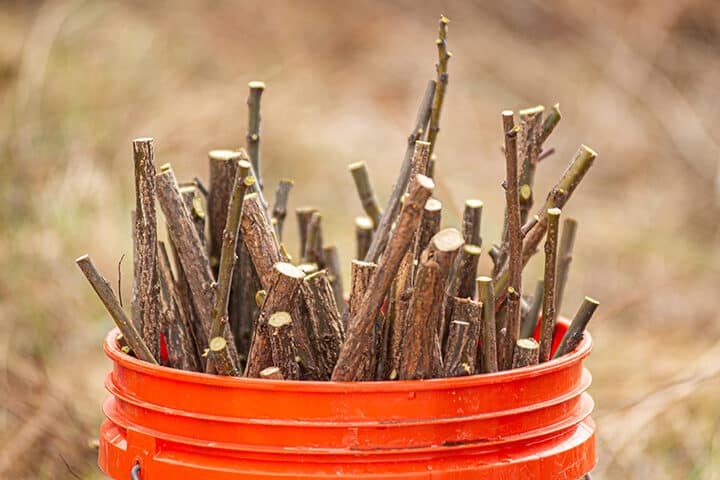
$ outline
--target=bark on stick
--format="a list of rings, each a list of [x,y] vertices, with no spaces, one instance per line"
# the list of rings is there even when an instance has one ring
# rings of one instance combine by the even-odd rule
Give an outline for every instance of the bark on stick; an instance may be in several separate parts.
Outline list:
[[[379,224],[382,213],[373,187],[369,177],[367,166],[365,162],[357,162],[349,165],[348,167],[351,173],[363,208],[366,214],[373,222],[375,227]]]
[[[559,223],[559,219],[561,212],[559,208],[552,208],[547,210],[548,226],[545,247],[544,293],[543,296],[543,314],[541,326],[539,362],[542,363],[548,361],[550,357],[556,321],[555,300],[555,278],[557,251],[557,242]]]
[[[307,262],[306,257],[308,228],[313,214],[317,213],[317,209],[313,207],[304,206],[296,208],[296,215],[299,234],[300,252],[299,257],[303,262]]]
[[[561,307],[571,262],[572,262],[572,255],[578,224],[576,220],[572,218],[566,218],[563,223],[562,233],[559,246],[556,285],[555,308],[558,313],[561,313]]]
[[[356,254],[356,259],[364,259],[372,241],[373,235],[373,224],[371,218],[364,216],[355,217]]]
[[[258,81],[252,81],[248,83],[249,91],[249,95],[247,101],[248,113],[247,151],[251,162],[254,175],[257,181],[258,188],[262,191],[263,185],[261,174],[260,138],[261,132],[261,100],[265,87],[265,83]]]
[[[275,201],[272,213],[272,219],[275,220],[276,233],[279,241],[282,241],[282,237],[284,222],[287,215],[287,208],[290,192],[294,184],[293,180],[287,179],[282,179],[279,183],[276,192]]]
[[[439,232],[442,219],[442,203],[436,199],[430,198],[426,203],[423,210],[421,221],[416,234],[415,239],[413,258],[415,264],[419,262],[421,254],[429,244],[431,239]]]
[[[452,55],[448,50],[447,45],[447,36],[449,19],[442,14],[439,23],[439,34],[436,43],[438,50],[438,63],[436,64],[437,78],[437,87],[434,98],[432,107],[428,132],[428,141],[431,145],[430,150],[431,154],[434,150],[435,146],[440,129],[440,116],[448,82],[448,63]]]
[[[556,103],[552,108],[552,110],[546,117],[543,122],[540,132],[539,145],[543,145],[546,140],[553,131],[561,119],[561,113],[559,109],[559,103]]]
[[[492,279],[489,277],[482,276],[477,278],[477,283],[478,297],[482,305],[481,328],[481,335],[482,339],[480,356],[481,360],[480,364],[482,373],[493,373],[498,371],[497,357],[496,325],[495,320],[494,295]]]
[[[243,207],[243,213],[241,221],[242,238],[247,248],[259,278],[262,288],[269,292],[269,286],[273,270],[273,265],[283,260],[274,236],[274,229],[268,220],[257,193],[252,193],[245,196]]]
[[[119,329],[128,345],[139,359],[157,365],[157,361],[148,348],[138,331],[129,319],[120,305],[110,285],[107,281],[98,271],[87,254],[76,259],[76,263],[84,274]]]
[[[512,362],[512,369],[521,368],[538,364],[539,356],[539,344],[533,338],[521,338],[516,341]]]
[[[300,379],[300,370],[296,360],[297,354],[293,334],[292,319],[290,314],[284,311],[280,311],[272,314],[267,321],[268,325],[270,343],[274,365],[278,367],[283,378],[289,380],[296,380]]]
[[[526,338],[533,337],[536,330],[540,312],[542,307],[542,302],[544,290],[544,279],[539,279],[536,285],[534,293],[528,310],[522,321],[520,334],[520,338]]]
[[[380,311],[391,283],[405,254],[409,248],[420,220],[422,209],[432,192],[434,184],[430,178],[418,174],[411,184],[393,235],[373,277],[358,309],[350,322],[348,333],[332,376],[333,381],[351,381],[357,379],[356,374],[361,371],[359,367],[363,365],[365,353],[371,350],[374,343],[373,336],[376,316]]]
[[[338,250],[336,246],[331,245],[323,247],[323,261],[328,271],[328,278],[331,284],[337,308],[339,308],[344,305],[344,293],[342,275]]]
[[[132,141],[134,165],[136,199],[134,232],[136,253],[134,293],[137,297],[133,301],[137,308],[138,322],[144,341],[155,358],[159,358],[160,346],[160,323],[159,319],[160,307],[160,293],[157,272],[157,223],[155,205],[155,193],[156,189],[153,138],[139,138]]]
[[[589,297],[585,297],[580,307],[570,325],[553,357],[557,358],[573,351],[583,339],[584,332],[595,311],[599,305],[599,302]]]
[[[544,111],[544,106],[539,106],[520,111],[519,147],[521,168],[519,183],[520,215],[521,223],[525,223],[528,217],[533,204],[533,193],[535,172],[541,145],[540,140],[542,125],[542,118]]]
[[[230,150],[213,150],[208,153],[209,177],[208,212],[209,234],[209,257],[212,270],[217,277],[223,240],[223,233],[225,228],[229,203],[235,181],[238,162],[242,157],[241,152]]]
[[[446,290],[444,311],[445,325],[449,325],[454,316],[453,310],[456,303],[455,297],[464,298],[474,298],[475,288],[475,280],[477,272],[477,266],[481,250],[478,246],[465,244],[462,248],[456,258],[452,268]],[[445,345],[445,340],[443,337],[441,345]],[[446,338],[449,332],[445,332]]]
[[[467,245],[468,244],[482,246],[481,232],[482,210],[484,205],[482,201],[477,199],[466,199],[463,215],[463,222],[462,227],[463,237]]]
[[[471,299],[455,297],[454,300],[452,320],[450,324],[444,359],[444,377],[475,375],[476,367],[477,350],[481,327],[482,304]]]
[[[316,357],[323,371],[323,379],[329,379],[337,360],[344,337],[344,331],[339,311],[337,307],[327,271],[323,270],[306,277],[303,283],[303,296],[309,315],[309,321],[315,342]]]

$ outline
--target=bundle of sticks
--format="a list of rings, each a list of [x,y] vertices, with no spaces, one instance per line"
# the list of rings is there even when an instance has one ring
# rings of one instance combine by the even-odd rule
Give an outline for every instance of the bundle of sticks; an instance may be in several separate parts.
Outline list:
[[[86,255],[76,260],[122,333],[117,337],[123,351],[142,360],[179,369],[235,376],[292,380],[366,381],[464,376],[530,366],[570,352],[578,345],[598,303],[586,297],[557,349],[552,352],[557,315],[563,299],[578,222],[567,217],[559,237],[560,213],[593,163],[597,154],[583,144],[533,216],[535,166],[555,151],[544,144],[561,118],[557,104],[547,112],[542,106],[519,111],[518,125],[513,111],[503,111],[506,210],[501,241],[489,248],[493,271],[477,276],[481,250],[482,201],[466,200],[460,228],[441,229],[442,203],[433,196],[436,157],[433,153],[440,129],[440,116],[448,82],[447,17],[439,19],[437,78],[428,83],[394,188],[385,208],[381,208],[364,162],[349,165],[365,215],[355,220],[357,255],[350,268],[349,297],[345,297],[337,247],[324,242],[321,213],[314,207],[296,209],[300,254],[293,260],[283,239],[292,180],[280,180],[271,209],[266,200],[261,174],[261,100],[265,87],[260,81],[249,84],[246,148],[210,151],[208,187],[198,178],[179,184],[169,163],[156,170],[152,138],[133,140],[136,204],[133,214],[134,266],[133,297],[129,317],[110,286]],[[531,294],[523,294],[522,271],[544,239],[545,273]],[[168,240],[158,240],[156,201],[165,216]]]

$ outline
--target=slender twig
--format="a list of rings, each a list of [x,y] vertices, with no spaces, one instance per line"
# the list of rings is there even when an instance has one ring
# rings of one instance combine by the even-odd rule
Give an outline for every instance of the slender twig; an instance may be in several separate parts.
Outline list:
[[[366,162],[362,162],[351,163],[348,167],[353,177],[360,200],[363,208],[368,217],[372,219],[374,226],[379,224],[382,213],[374,189],[370,180]]]
[[[235,179],[228,206],[221,250],[215,301],[212,313],[212,320],[210,334],[211,345],[216,337],[223,337],[228,323],[229,314],[228,309],[233,273],[237,257],[236,252],[244,197],[247,189],[255,182],[255,178],[247,176],[251,165],[247,160],[243,159],[238,162],[235,175]],[[235,376],[239,375],[238,366],[233,361],[226,348],[215,349],[211,348],[210,358],[219,374]]]
[[[526,338],[534,336],[539,318],[539,314],[541,310],[544,288],[544,279],[540,278],[537,282],[530,306],[526,314],[522,320],[520,334],[520,338]]]
[[[223,241],[223,234],[226,224],[229,202],[234,187],[238,162],[245,153],[231,150],[213,150],[208,153],[209,175],[209,194],[207,198],[208,209],[209,239],[209,258],[213,272],[217,277]]]
[[[115,296],[110,285],[98,271],[88,255],[84,255],[75,260],[77,264],[84,274],[100,299],[122,334],[127,343],[138,358],[150,363],[157,364],[156,359],[150,351],[135,327],[129,319],[120,305]]]
[[[422,137],[429,120],[436,87],[435,81],[429,81],[417,116],[415,125],[409,137],[403,163],[386,208],[377,226],[375,234],[364,260],[370,262],[377,262],[386,247],[392,226],[401,208],[401,199],[406,190],[410,177],[413,160],[417,148],[416,143]],[[429,145],[427,151],[429,156]]]
[[[136,252],[134,297],[133,302],[137,308],[138,319],[136,319],[145,342],[155,358],[159,358],[160,348],[160,324],[159,320],[160,302],[160,294],[157,273],[157,231],[155,203],[155,193],[156,189],[153,138],[139,138],[132,141],[135,177],[136,202],[134,231]]]
[[[481,231],[481,226],[483,203],[481,200],[475,199],[468,199],[465,203],[462,227],[463,237],[466,243],[480,247],[482,246]]]
[[[261,100],[265,87],[265,83],[258,81],[252,81],[248,83],[249,91],[249,95],[247,100],[248,116],[247,150],[253,169],[253,175],[257,181],[258,189],[262,191],[263,185],[261,174],[260,143],[261,127],[260,129],[261,119]]]
[[[561,314],[561,307],[569,272],[570,265],[572,261],[572,254],[577,230],[578,222],[572,218],[566,218],[563,223],[562,233],[559,245],[556,285],[555,307],[557,312]]]
[[[336,305],[341,307],[344,303],[344,294],[342,274],[340,266],[340,262],[338,250],[335,245],[331,245],[323,247],[323,262],[328,271],[328,276],[334,296]]]
[[[314,212],[308,222],[307,229],[305,252],[303,256],[303,262],[316,263],[319,268],[325,268],[322,250],[323,248],[322,223],[322,215],[318,212]]]
[[[358,372],[363,373],[358,367],[364,363],[365,353],[373,348],[372,332],[375,326],[375,317],[380,310],[392,281],[405,254],[412,242],[414,233],[420,221],[422,209],[434,188],[432,180],[422,175],[417,175],[411,184],[393,235],[364,296],[356,314],[350,319],[348,333],[332,376],[333,381],[351,381],[355,379]]]
[[[599,305],[599,302],[589,297],[585,297],[580,307],[570,325],[555,353],[553,358],[557,358],[574,350],[583,338],[585,330],[595,311]]]
[[[367,253],[373,238],[373,222],[368,216],[360,216],[355,218],[356,251],[356,259],[364,259]]]
[[[282,179],[279,183],[276,192],[275,200],[272,212],[272,217],[275,221],[276,232],[279,241],[282,241],[283,226],[287,213],[287,206],[290,192],[294,184],[293,180],[289,179]]]
[[[433,236],[439,232],[442,219],[442,203],[436,199],[430,197],[424,206],[420,224],[417,230],[414,244],[413,259],[414,263],[419,262],[422,253],[428,245]],[[410,270],[412,273],[412,262]],[[412,284],[412,278],[410,280]]]
[[[552,208],[547,211],[548,224],[547,235],[544,249],[545,253],[544,287],[543,300],[543,313],[540,336],[540,363],[548,361],[550,357],[556,320],[555,301],[555,280],[557,249],[557,242],[559,223],[559,219],[561,212],[559,208]]]
[[[300,246],[299,257],[304,263],[308,245],[307,239],[308,231],[308,227],[313,214],[318,211],[315,207],[304,206],[296,208],[296,214],[299,236],[299,242]]]
[[[539,344],[533,338],[521,338],[516,341],[511,365],[513,369],[536,365],[539,360]]]
[[[550,148],[542,150],[538,155],[537,160],[538,163],[550,156],[554,154],[556,150],[555,149],[554,147],[550,147]]]
[[[493,283],[491,277],[481,276],[476,279],[479,300],[482,302],[481,335],[482,339],[480,357],[481,373],[492,373],[498,371],[497,358],[496,326],[495,317]]]
[[[553,131],[561,119],[561,113],[559,109],[559,102],[552,106],[552,110],[546,117],[543,122],[540,130],[539,145],[542,145]],[[538,157],[538,162],[540,159]]]
[[[434,150],[440,128],[440,117],[448,82],[448,63],[452,55],[448,50],[447,45],[447,36],[449,19],[442,14],[439,21],[439,34],[436,43],[438,50],[438,62],[436,65],[437,79],[436,81],[437,85],[431,113],[427,139],[430,144],[430,151],[431,155]]]

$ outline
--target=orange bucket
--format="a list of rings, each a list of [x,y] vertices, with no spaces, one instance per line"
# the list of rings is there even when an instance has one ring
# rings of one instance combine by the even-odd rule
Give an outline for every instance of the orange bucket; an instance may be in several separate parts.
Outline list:
[[[595,426],[590,416],[594,403],[586,391],[592,379],[582,363],[593,347],[589,334],[571,354],[537,366],[485,375],[416,381],[342,383],[268,380],[214,376],[151,365],[122,353],[116,342],[117,329],[107,335],[104,350],[113,362],[113,371],[107,376],[106,386],[110,394],[102,406],[107,419],[101,427],[99,466],[109,477],[120,479],[137,478],[144,480],[193,479],[233,480],[240,479],[469,479],[578,480],[595,466]],[[567,328],[567,322],[560,321],[556,332],[555,347]]]

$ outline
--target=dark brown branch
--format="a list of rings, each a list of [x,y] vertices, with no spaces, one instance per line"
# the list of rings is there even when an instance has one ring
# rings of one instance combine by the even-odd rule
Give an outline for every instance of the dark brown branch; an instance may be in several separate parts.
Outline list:
[[[498,371],[497,358],[496,324],[495,319],[494,298],[493,283],[491,278],[483,276],[477,277],[478,298],[482,304],[481,331],[482,336],[480,357],[481,373],[493,373]]]
[[[545,249],[544,289],[543,298],[543,315],[541,324],[540,347],[539,361],[542,363],[548,361],[550,357],[556,320],[555,301],[555,279],[557,252],[557,242],[559,223],[559,219],[561,212],[559,208],[552,208],[547,211],[548,224],[547,235],[544,249]]]
[[[431,240],[423,255],[437,262],[440,268],[443,285],[442,289],[445,293],[450,286],[451,280],[451,270],[456,258],[464,245],[464,241],[459,231],[453,228],[448,228],[437,233]],[[449,320],[445,316],[445,297],[441,296],[438,300],[441,308],[437,309],[440,318],[434,319],[433,324],[437,325],[439,329],[437,333],[440,345],[447,336]]]
[[[157,362],[133,324],[128,318],[114,294],[110,285],[104,277],[99,273],[88,255],[84,255],[75,260],[77,264],[86,277],[100,299],[122,334],[125,340],[137,357],[142,360],[153,364],[157,364]]]
[[[566,218],[563,223],[562,233],[559,246],[556,285],[555,308],[558,313],[561,313],[561,307],[569,272],[570,265],[572,261],[572,255],[576,234],[578,224],[576,220],[572,218]]]
[[[223,234],[220,261],[214,307],[212,313],[212,321],[210,335],[210,344],[214,341],[215,337],[229,337],[234,342],[231,331],[227,328],[229,316],[228,310],[233,274],[237,257],[236,254],[244,196],[249,186],[254,185],[255,179],[249,176],[250,163],[244,159],[240,159],[237,165],[233,187],[227,209],[225,226]],[[231,357],[227,348],[210,349],[209,363],[214,363],[218,374],[235,376],[239,375],[238,364],[239,359]]]
[[[269,292],[269,285],[274,265],[283,260],[274,235],[274,229],[268,220],[261,202],[257,193],[246,194],[243,206],[243,212],[241,223],[242,237],[259,278],[262,288]]]
[[[444,377],[475,375],[478,342],[481,328],[482,304],[471,299],[465,298],[454,298],[453,313],[448,335],[444,360]]]
[[[363,208],[368,217],[372,220],[375,227],[379,224],[382,213],[374,189],[370,180],[366,163],[361,161],[349,165],[348,167],[351,173]]]
[[[463,222],[462,227],[463,237],[467,245],[468,244],[482,246],[481,231],[481,226],[483,203],[481,200],[475,199],[466,199],[463,215]]]
[[[269,366],[273,366],[272,350],[269,341],[268,320],[272,314],[281,311],[285,312],[292,311],[296,304],[296,298],[304,277],[303,273],[290,263],[277,262],[270,270],[266,297],[255,325],[254,333],[248,355],[245,372],[246,377],[258,377],[260,371]]]
[[[311,217],[307,227],[307,231],[305,252],[303,256],[303,261],[309,263],[317,263],[319,268],[324,268],[322,226],[322,215],[318,212],[314,212]]]
[[[135,238],[136,258],[134,279],[135,283],[133,304],[136,305],[138,317],[137,322],[146,345],[155,358],[159,358],[160,346],[160,324],[159,320],[160,306],[160,294],[157,273],[157,225],[155,205],[155,193],[156,189],[153,138],[140,138],[132,141],[135,177],[136,204],[134,232]]]
[[[535,333],[539,319],[539,315],[542,307],[542,301],[544,289],[544,281],[541,277],[537,282],[533,296],[527,313],[522,320],[520,333],[520,337],[523,338],[533,337]]]
[[[282,179],[279,183],[276,193],[274,207],[273,205],[272,217],[275,221],[276,232],[279,241],[282,241],[283,226],[287,213],[287,206],[289,198],[289,194],[294,184],[293,180],[287,179]]]
[[[521,368],[538,364],[539,358],[539,344],[533,338],[521,338],[516,341],[512,361],[512,369]]]
[[[355,217],[356,252],[356,258],[361,260],[365,258],[373,238],[373,224],[371,218],[364,216]]]
[[[309,321],[315,342],[315,351],[323,372],[323,379],[329,379],[337,360],[344,336],[344,331],[339,311],[335,301],[327,272],[323,270],[305,278],[303,286],[303,295],[309,315]]]
[[[436,199],[430,198],[425,204],[422,215],[420,224],[415,237],[414,252],[414,262],[418,262],[422,253],[427,247],[434,235],[439,232],[442,219],[442,203]]]
[[[333,245],[323,247],[323,261],[328,271],[328,275],[332,288],[336,304],[339,308],[344,305],[344,294],[342,274],[340,266],[340,261],[337,247]]]
[[[351,322],[356,318],[364,297],[368,290],[371,281],[377,269],[377,264],[357,260],[353,260],[351,267],[351,279],[347,315],[347,319],[344,326],[345,332],[349,332],[352,328]],[[368,347],[366,360],[359,365],[363,370],[356,375],[366,380],[374,379],[376,362],[376,353],[374,350],[376,343],[375,339],[376,335],[375,326],[377,322],[378,311],[373,317],[373,327],[371,331],[367,336],[367,341],[372,344]]]
[[[580,307],[570,325],[553,357],[557,358],[573,351],[583,339],[584,332],[595,311],[599,305],[599,302],[589,297],[585,297]]]
[[[280,311],[272,314],[267,321],[269,330],[269,337],[274,365],[278,367],[284,379],[291,380],[296,380],[300,379],[300,370],[296,360],[297,354],[293,334],[293,320],[288,312]]]
[[[332,377],[333,381],[352,381],[358,379],[356,375],[363,372],[360,367],[365,363],[364,355],[373,348],[375,320],[382,306],[391,283],[405,254],[408,250],[419,222],[423,207],[434,189],[434,184],[430,178],[418,174],[411,184],[396,225],[395,231],[385,251],[356,312],[351,318],[347,335]]]
[[[229,203],[235,180],[238,161],[242,158],[240,152],[229,150],[213,150],[208,153],[209,175],[208,216],[209,232],[209,257],[212,271],[217,277],[223,240],[223,232],[225,228]]]
[[[444,312],[444,321],[447,328],[454,317],[453,311],[456,297],[465,298],[474,298],[475,290],[475,279],[477,275],[477,266],[481,250],[479,246],[465,244],[462,248],[455,259],[446,288]],[[444,345],[448,334],[446,330],[440,344]]]
[[[183,198],[185,205],[196,228],[202,244],[205,245],[206,241],[205,234],[206,214],[203,205],[203,198],[198,188],[194,183],[191,185],[180,186],[180,192]]]
[[[448,18],[441,14],[439,25],[439,35],[436,43],[438,50],[438,63],[436,64],[437,78],[437,88],[435,94],[431,113],[427,139],[431,145],[429,153],[433,153],[440,128],[440,117],[448,81],[448,63],[452,55],[447,48]]]
[[[248,83],[249,91],[249,95],[247,100],[248,114],[247,152],[252,165],[253,175],[257,181],[258,189],[262,191],[263,185],[261,174],[261,158],[260,154],[261,116],[261,100],[265,87],[265,83],[258,81],[252,81]]]
[[[300,252],[299,257],[304,263],[307,249],[307,237],[309,224],[314,213],[318,212],[317,208],[304,206],[296,208],[296,214],[299,234]]]
[[[521,223],[525,223],[533,204],[533,193],[535,172],[541,145],[540,139],[542,124],[542,118],[544,111],[544,106],[539,106],[520,111],[519,114],[521,120],[518,138],[521,167],[519,181],[519,193],[520,215]]]
[[[366,255],[363,259],[370,262],[377,262],[385,249],[389,239],[392,226],[401,209],[401,199],[406,190],[410,177],[413,158],[417,153],[429,156],[429,145],[419,147],[415,143],[421,139],[429,120],[436,86],[435,81],[429,81],[416,120],[415,126],[409,137],[405,155],[398,178],[395,183],[387,206],[383,213],[370,246]],[[418,147],[422,151],[417,152]]]

